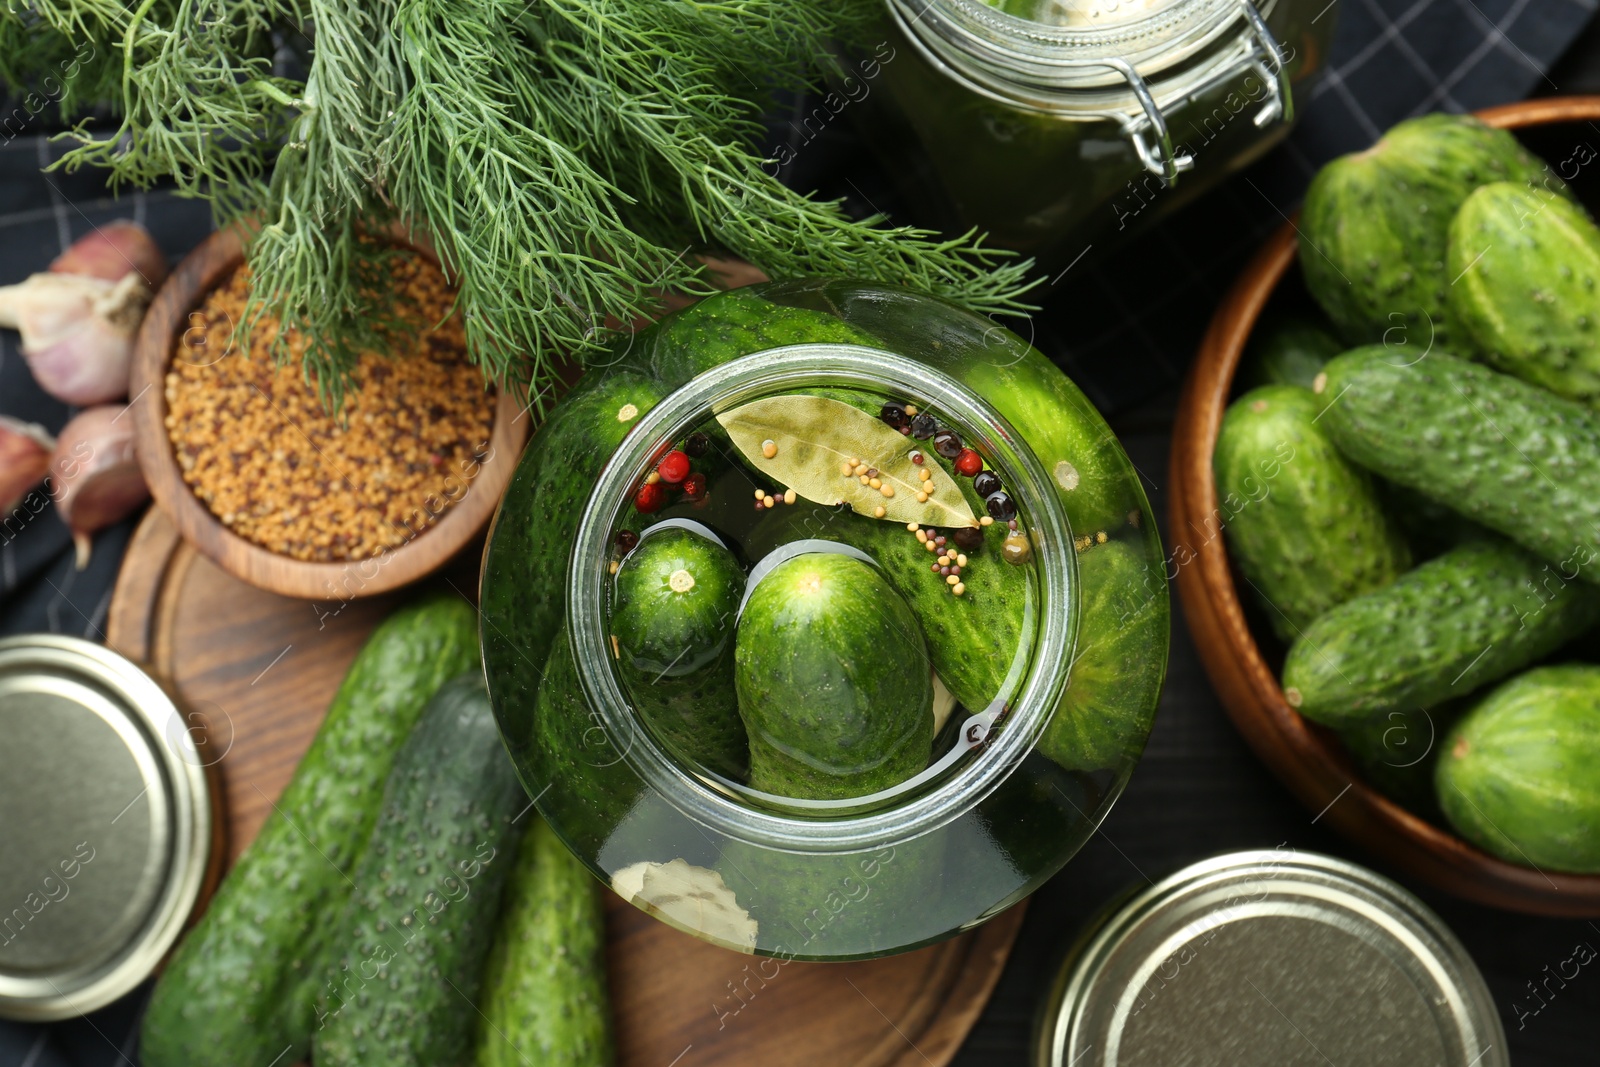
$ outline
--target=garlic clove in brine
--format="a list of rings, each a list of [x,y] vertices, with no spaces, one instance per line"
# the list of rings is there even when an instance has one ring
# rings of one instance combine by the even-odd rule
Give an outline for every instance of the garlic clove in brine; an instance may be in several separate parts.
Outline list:
[[[68,403],[83,406],[103,403],[126,395],[134,339],[153,294],[153,285],[165,277],[165,264],[153,242],[142,229],[130,223],[115,227],[104,227],[78,241],[44,273],[35,274],[20,284],[0,288],[0,325],[20,330],[21,349],[36,380],[47,393]]]
[[[126,405],[106,405],[88,409],[75,416],[60,433],[50,467],[53,495],[62,520],[72,533],[79,571],[88,563],[94,533],[123,519],[149,500],[150,494],[135,457],[133,420]]]
[[[41,426],[6,416],[0,416],[0,513],[9,514],[47,474],[57,441]]]

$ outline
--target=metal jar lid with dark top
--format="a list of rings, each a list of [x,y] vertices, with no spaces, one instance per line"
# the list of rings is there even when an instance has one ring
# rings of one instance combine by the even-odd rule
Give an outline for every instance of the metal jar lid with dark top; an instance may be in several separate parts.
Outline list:
[[[1284,850],[1231,853],[1192,865],[1138,894],[1094,925],[1071,950],[1041,1015],[1036,1062],[1041,1067],[1323,1067],[1330,1063],[1383,1067],[1504,1067],[1509,1061],[1502,1025],[1481,975],[1453,934],[1419,900],[1394,883],[1361,867],[1332,857]]]
[[[204,760],[179,711],[165,692],[133,663],[95,643],[56,635],[30,635],[0,641],[0,1016],[44,1022],[93,1011],[128,992],[149,975],[177,939],[200,894],[211,854],[213,821]]]

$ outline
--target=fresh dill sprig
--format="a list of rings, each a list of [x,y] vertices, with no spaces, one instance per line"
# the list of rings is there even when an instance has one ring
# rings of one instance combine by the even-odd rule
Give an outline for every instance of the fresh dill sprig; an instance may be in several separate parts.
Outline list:
[[[660,290],[709,291],[695,252],[723,250],[743,257],[774,276],[847,276],[917,287],[982,311],[1018,310],[1032,265],[986,247],[974,233],[956,238],[849,217],[840,206],[786,188],[760,153],[760,115],[777,91],[801,88],[835,63],[839,46],[863,43],[881,17],[881,0],[137,0],[30,0],[0,16],[0,79],[19,86],[75,55],[74,79],[58,99],[65,114],[105,105],[118,117],[113,127],[81,126],[60,166],[102,166],[115,184],[172,180],[180,193],[212,200],[220,223],[246,222],[255,294],[247,320],[277,319],[279,358],[297,360],[336,406],[361,351],[380,350],[391,324],[381,235],[399,230],[433,244],[458,294],[470,352],[490,379],[524,382],[542,397],[561,359],[592,353],[613,329],[657,308]],[[304,59],[304,77],[284,76],[284,45]]]

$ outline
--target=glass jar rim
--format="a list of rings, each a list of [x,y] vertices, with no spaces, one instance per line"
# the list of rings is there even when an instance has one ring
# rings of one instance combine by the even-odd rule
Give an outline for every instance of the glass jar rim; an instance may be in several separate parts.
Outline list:
[[[965,815],[998,788],[1029,753],[1061,700],[1076,646],[1079,614],[1073,607],[1078,588],[1071,524],[1042,464],[1012,427],[972,391],[921,363],[882,349],[844,343],[814,343],[783,346],[751,353],[708,370],[649,409],[630,430],[594,483],[574,540],[566,585],[567,633],[585,700],[619,755],[648,787],[687,817],[725,836],[794,852],[857,852],[897,844],[933,831]],[[604,599],[611,530],[664,436],[705,413],[789,386],[815,385],[820,377],[832,385],[910,388],[949,417],[991,431],[984,445],[1002,453],[1015,495],[1025,506],[1041,583],[1037,634],[1026,674],[999,731],[990,735],[969,766],[893,807],[818,819],[753,808],[687,772],[633,717],[609,659],[604,624]]]

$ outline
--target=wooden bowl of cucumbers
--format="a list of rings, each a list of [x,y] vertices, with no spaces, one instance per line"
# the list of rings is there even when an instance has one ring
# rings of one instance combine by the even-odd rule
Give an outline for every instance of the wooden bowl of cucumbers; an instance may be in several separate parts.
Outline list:
[[[1589,213],[1600,210],[1600,96],[1531,101],[1463,116],[1429,116],[1398,125],[1371,150],[1333,162],[1314,181],[1301,214],[1279,230],[1253,260],[1215,315],[1186,385],[1174,434],[1170,555],[1191,633],[1216,691],[1245,739],[1313,814],[1409,875],[1478,903],[1551,916],[1600,917],[1600,325],[1600,233]]]

